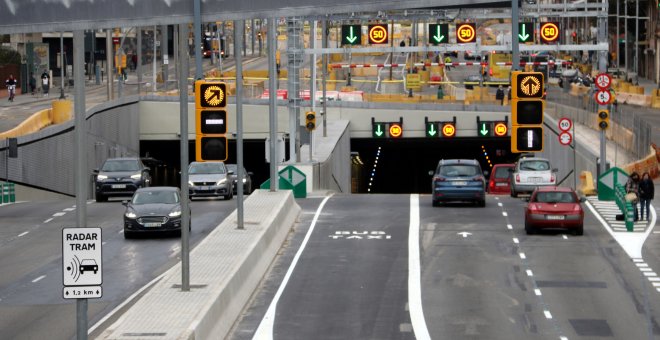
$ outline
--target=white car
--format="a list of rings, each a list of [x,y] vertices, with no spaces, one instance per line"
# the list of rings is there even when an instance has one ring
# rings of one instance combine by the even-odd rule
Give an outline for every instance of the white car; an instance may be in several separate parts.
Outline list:
[[[557,182],[556,173],[559,169],[552,169],[549,160],[542,158],[532,157],[530,158],[522,158],[517,162],[515,167],[512,171],[511,186],[511,197],[517,197],[522,193],[532,193],[537,187],[546,186],[556,186]]]

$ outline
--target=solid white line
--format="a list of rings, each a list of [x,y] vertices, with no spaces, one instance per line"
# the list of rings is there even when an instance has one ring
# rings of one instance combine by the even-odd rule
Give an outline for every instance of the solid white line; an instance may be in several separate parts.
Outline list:
[[[649,272],[654,270],[651,268],[639,268],[640,271],[645,272]]]
[[[535,294],[535,295],[540,296],[542,295],[540,289],[536,289],[534,290]]]
[[[518,238],[513,238],[513,242],[516,244],[520,243],[519,242]]]
[[[24,236],[30,232],[26,231],[22,233],[17,236],[20,237]]]
[[[50,218],[48,219],[43,222],[44,224],[47,223],[48,223],[54,219],[52,218]]]
[[[569,340],[568,337],[562,336],[560,336],[560,340]]]
[[[312,221],[309,229],[303,241],[285,275],[282,282],[279,287],[269,306],[267,311],[260,323],[253,337],[254,340],[273,340],[273,329],[275,318],[275,313],[277,304],[291,276],[293,271],[307,244],[314,230],[320,214],[325,204],[331,196],[326,196],[319,206]]]
[[[162,278],[167,273],[163,273],[142,287],[132,295],[130,296],[114,309],[106,315],[95,324],[88,330],[88,335],[93,333],[96,329],[102,325],[116,313],[123,308],[138,296],[145,290],[152,286]]]
[[[548,310],[544,310],[544,314],[547,319],[552,319],[552,315],[551,314]]]
[[[533,275],[533,274],[532,270],[528,270],[530,269],[526,270],[526,272],[527,276],[532,277]]]
[[[32,279],[32,283],[35,283],[45,278],[46,276],[47,275],[43,275],[39,277],[38,277],[33,280]]]
[[[419,206],[419,194],[412,194],[410,201],[410,213],[409,236],[408,248],[409,254],[408,293],[408,298],[410,310],[410,316],[414,334],[416,339],[421,340],[431,339],[425,320],[422,303],[421,284],[421,264],[419,244],[420,217]]]

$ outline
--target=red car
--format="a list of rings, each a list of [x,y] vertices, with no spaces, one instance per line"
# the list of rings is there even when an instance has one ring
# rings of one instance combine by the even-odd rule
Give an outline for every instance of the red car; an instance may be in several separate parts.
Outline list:
[[[491,174],[488,185],[488,193],[493,194],[510,194],[510,188],[511,176],[510,169],[513,170],[515,166],[514,164],[496,164],[492,169]]]
[[[584,213],[581,204],[585,199],[580,199],[573,189],[565,187],[556,187],[546,186],[535,189],[531,196],[525,212],[525,229],[527,234],[531,234],[540,229],[567,229],[572,231],[576,235],[583,235],[583,229]]]

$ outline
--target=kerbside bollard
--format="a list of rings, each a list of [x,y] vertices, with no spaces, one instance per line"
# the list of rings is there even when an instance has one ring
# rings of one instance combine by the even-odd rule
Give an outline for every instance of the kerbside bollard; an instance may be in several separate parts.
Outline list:
[[[0,203],[4,204],[9,203],[9,190],[8,183],[4,182],[2,182],[1,184],[0,182],[1,188],[0,186],[1,192],[2,194]]]
[[[16,199],[15,194],[15,184],[13,183],[8,183],[9,185],[9,202],[11,203],[15,203]]]

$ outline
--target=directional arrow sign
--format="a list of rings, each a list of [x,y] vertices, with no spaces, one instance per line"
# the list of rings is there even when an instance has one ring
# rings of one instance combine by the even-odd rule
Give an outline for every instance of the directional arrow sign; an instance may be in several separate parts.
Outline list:
[[[342,25],[342,45],[361,45],[361,25]]]
[[[524,43],[530,41],[532,37],[528,32],[533,32],[533,23],[519,23],[519,32],[518,36],[519,38],[519,42]]]
[[[489,123],[485,122],[482,122],[480,125],[479,135],[482,137],[488,136],[489,134]]]
[[[385,136],[385,123],[374,123],[373,125],[372,134],[374,138],[381,138]]]
[[[448,29],[448,24],[429,24],[429,28],[430,36],[429,43],[436,45],[443,43],[447,43]]]
[[[435,122],[427,122],[426,125],[426,136],[429,137],[435,137],[439,134],[438,133]]]

